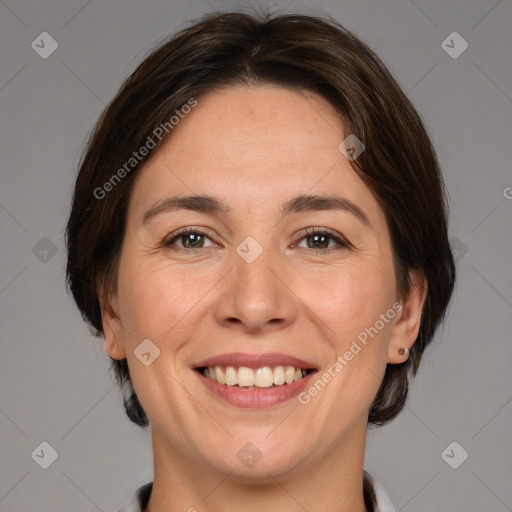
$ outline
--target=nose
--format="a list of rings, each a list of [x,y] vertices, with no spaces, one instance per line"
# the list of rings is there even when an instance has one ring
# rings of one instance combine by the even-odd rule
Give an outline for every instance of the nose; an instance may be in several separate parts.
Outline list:
[[[286,274],[278,259],[272,257],[268,251],[264,251],[255,261],[248,263],[236,254],[233,259],[234,269],[226,275],[215,309],[215,315],[217,323],[224,327],[239,329],[241,332],[254,333],[262,333],[285,328],[294,322],[297,316],[298,310],[297,306],[298,300],[286,278]]]

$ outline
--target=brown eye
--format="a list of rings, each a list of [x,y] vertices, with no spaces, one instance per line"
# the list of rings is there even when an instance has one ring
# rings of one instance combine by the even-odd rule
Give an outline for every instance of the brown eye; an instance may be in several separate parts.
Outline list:
[[[163,242],[163,246],[168,248],[175,247],[179,249],[199,249],[209,247],[215,245],[205,233],[194,229],[186,229],[172,234],[167,240]],[[209,240],[210,244],[206,245]]]
[[[317,234],[313,235],[309,235],[305,237],[308,241],[307,246],[308,244],[308,248],[319,248],[323,249],[328,248],[330,240],[330,237],[327,235],[320,234]]]
[[[350,247],[349,243],[339,236],[332,232],[324,230],[311,229],[305,232],[298,245],[298,247],[306,248],[316,250],[320,253],[328,252],[342,248],[346,248]],[[306,247],[302,246],[303,241],[306,241]]]
[[[189,233],[191,234],[181,235],[179,239],[184,248],[193,248],[202,247],[204,242],[204,236],[196,233]]]

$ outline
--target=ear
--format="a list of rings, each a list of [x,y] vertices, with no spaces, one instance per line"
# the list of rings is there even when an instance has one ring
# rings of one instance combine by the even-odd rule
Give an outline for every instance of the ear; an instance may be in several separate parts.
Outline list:
[[[425,276],[420,272],[414,270],[409,273],[411,285],[409,292],[403,299],[401,303],[402,307],[397,315],[391,332],[388,350],[387,362],[391,364],[396,364],[401,363],[407,360],[409,351],[417,338],[421,322],[423,308],[427,293],[427,289],[428,285]],[[400,349],[406,349],[405,352]]]
[[[124,345],[122,328],[120,319],[117,312],[118,308],[115,295],[111,296],[106,296],[102,284],[98,287],[100,300],[103,329],[105,340],[105,344],[104,348],[106,353],[111,357],[118,360],[126,358],[126,353]]]

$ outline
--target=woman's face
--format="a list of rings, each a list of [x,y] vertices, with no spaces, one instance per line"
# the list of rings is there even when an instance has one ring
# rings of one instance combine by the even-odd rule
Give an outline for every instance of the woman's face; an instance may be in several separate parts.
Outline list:
[[[414,333],[406,335],[397,295],[389,233],[381,207],[338,147],[347,135],[343,123],[326,101],[311,93],[266,86],[221,89],[199,98],[197,106],[174,128],[170,138],[137,175],[128,211],[126,232],[119,265],[117,294],[103,313],[108,353],[115,358],[127,357],[134,388],[151,421],[153,438],[170,455],[241,478],[281,474],[320,463],[355,446],[361,454],[369,408],[379,387],[387,362],[403,362],[397,348],[412,345]],[[221,378],[240,378],[243,388],[224,385],[205,377],[197,368],[220,366]],[[279,383],[297,377],[287,366],[313,371],[296,383]],[[185,200],[192,196],[208,199]]]

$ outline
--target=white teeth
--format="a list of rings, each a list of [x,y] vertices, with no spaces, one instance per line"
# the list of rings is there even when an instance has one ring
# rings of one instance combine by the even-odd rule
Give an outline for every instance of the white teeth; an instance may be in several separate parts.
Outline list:
[[[291,384],[294,380],[295,376],[295,368],[291,366],[287,366],[286,368],[285,375],[285,380],[287,384]]]
[[[225,376],[221,370],[220,367],[215,367],[214,370],[217,382],[218,382],[221,384],[225,384]]]
[[[227,368],[226,366],[225,380],[225,384],[232,386],[236,385],[238,384],[238,380],[237,373],[234,368],[235,367],[229,366]]]
[[[266,388],[272,386],[274,383],[274,376],[270,367],[266,367],[256,369],[255,378],[255,386],[257,387]]]
[[[307,374],[306,370],[289,366],[263,367],[256,369],[245,367],[241,367],[237,368],[232,366],[222,367],[217,366],[213,367],[205,368],[203,374],[206,377],[221,384],[250,388],[256,387],[261,388],[267,388],[273,386],[280,386],[285,384],[290,384],[303,378]]]
[[[274,384],[277,385],[283,385],[285,382],[285,375],[284,368],[281,366],[277,366],[274,370]]]
[[[240,367],[238,371],[238,385],[241,386],[245,386],[247,387],[254,386],[255,382],[255,377],[254,372],[252,369],[245,367]]]

